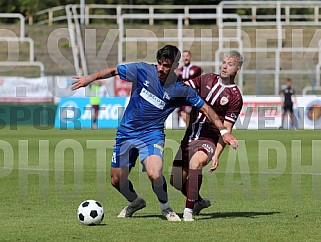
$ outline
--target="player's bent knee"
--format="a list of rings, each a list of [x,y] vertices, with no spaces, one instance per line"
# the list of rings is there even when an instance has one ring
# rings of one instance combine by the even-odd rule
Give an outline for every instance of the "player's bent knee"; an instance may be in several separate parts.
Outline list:
[[[199,161],[197,169],[198,168],[203,168],[204,167],[209,163],[208,160],[203,160],[205,161]]]
[[[162,178],[162,174],[158,172],[150,172],[152,173],[148,173],[148,176],[151,181],[156,181]]]

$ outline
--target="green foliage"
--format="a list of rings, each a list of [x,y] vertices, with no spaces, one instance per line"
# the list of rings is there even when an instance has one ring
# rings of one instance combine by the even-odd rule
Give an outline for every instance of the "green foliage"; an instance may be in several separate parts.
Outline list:
[[[69,4],[80,4],[80,0],[18,0],[16,1],[0,1],[0,12],[7,13],[22,13],[26,16],[32,16],[38,11],[57,6],[61,6]],[[152,5],[217,5],[222,1],[218,0],[164,0],[160,2],[157,0],[84,0],[86,4],[123,4]],[[312,9],[301,9],[291,8],[291,14],[301,14],[299,15],[311,14]],[[266,14],[272,14],[276,11],[273,9],[260,9],[257,11]],[[249,14],[249,8],[242,10],[237,10],[236,13],[242,15]],[[234,9],[228,9],[225,13],[235,13]],[[169,13],[172,11],[170,10],[164,10],[164,12]],[[13,20],[9,19],[6,21],[9,22]]]
[[[46,8],[45,1],[39,0],[18,0],[19,4],[20,11],[18,11],[22,13],[26,16],[32,16],[40,9]]]
[[[14,1],[13,2],[11,1],[0,1],[0,12],[2,13],[6,13],[19,12],[19,6],[18,2]]]

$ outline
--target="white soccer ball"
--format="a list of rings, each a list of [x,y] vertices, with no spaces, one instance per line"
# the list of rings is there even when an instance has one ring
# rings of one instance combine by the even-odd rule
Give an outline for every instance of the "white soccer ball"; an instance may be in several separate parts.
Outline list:
[[[94,200],[86,200],[80,204],[77,210],[77,215],[78,219],[82,224],[87,225],[96,225],[100,224],[104,217],[104,210],[102,205],[98,202]]]

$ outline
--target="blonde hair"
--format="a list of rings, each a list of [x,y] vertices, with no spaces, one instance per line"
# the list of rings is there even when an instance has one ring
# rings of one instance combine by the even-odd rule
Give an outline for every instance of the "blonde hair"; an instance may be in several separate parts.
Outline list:
[[[234,58],[236,59],[239,66],[242,66],[244,59],[242,55],[241,55],[239,51],[235,50],[231,50],[229,51],[224,53],[224,56],[228,58]]]

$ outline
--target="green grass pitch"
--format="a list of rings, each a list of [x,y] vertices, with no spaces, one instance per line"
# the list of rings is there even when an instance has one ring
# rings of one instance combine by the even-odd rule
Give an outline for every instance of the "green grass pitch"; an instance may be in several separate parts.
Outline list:
[[[195,222],[168,222],[161,217],[158,201],[153,193],[147,175],[141,172],[141,164],[137,164],[130,175],[137,192],[147,201],[147,208],[137,212],[132,218],[120,219],[116,216],[127,203],[123,197],[110,185],[109,169],[114,141],[115,130],[60,130],[54,129],[40,130],[27,126],[19,126],[17,130],[11,130],[7,127],[1,129],[0,150],[0,215],[0,240],[17,241],[43,241],[47,240],[60,241],[84,240],[89,241],[227,241],[235,240],[268,241],[312,241],[321,240],[321,215],[320,211],[321,197],[321,174],[320,131],[249,131],[241,130],[233,132],[240,141],[240,146],[238,150],[227,148],[221,157],[219,168],[211,175],[205,167],[201,194],[211,199],[213,205],[197,216]],[[101,202],[105,210],[105,219],[100,226],[84,226],[79,223],[76,216],[76,208],[85,199],[95,199]],[[171,162],[184,132],[180,130],[173,131],[167,130],[164,167],[164,173],[169,184]],[[172,208],[181,216],[185,205],[185,198],[168,184],[169,200]]]

